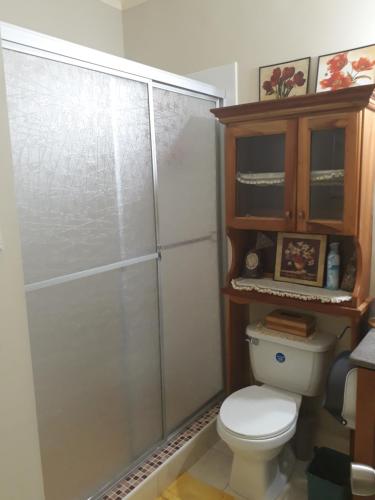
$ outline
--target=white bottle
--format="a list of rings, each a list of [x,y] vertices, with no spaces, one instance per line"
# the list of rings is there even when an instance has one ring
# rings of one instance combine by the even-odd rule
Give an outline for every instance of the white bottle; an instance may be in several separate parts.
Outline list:
[[[340,262],[340,256],[338,250],[339,246],[339,242],[330,243],[330,249],[327,260],[327,271],[326,288],[332,290],[337,290],[339,287]]]

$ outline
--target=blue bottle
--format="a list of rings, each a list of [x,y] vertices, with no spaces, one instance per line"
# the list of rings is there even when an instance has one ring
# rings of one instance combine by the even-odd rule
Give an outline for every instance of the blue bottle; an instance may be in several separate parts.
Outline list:
[[[333,242],[329,244],[330,250],[327,259],[327,271],[326,288],[332,290],[337,290],[339,287],[340,260],[340,256],[338,250],[339,246],[339,242]]]

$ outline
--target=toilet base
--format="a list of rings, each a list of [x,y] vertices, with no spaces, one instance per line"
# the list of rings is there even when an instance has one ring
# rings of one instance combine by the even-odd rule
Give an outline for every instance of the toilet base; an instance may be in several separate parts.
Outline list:
[[[229,484],[232,490],[248,500],[276,500],[282,493],[288,481],[294,465],[295,459],[288,445],[280,454],[268,461],[260,460],[255,457],[244,456],[239,454],[234,454],[230,480]]]

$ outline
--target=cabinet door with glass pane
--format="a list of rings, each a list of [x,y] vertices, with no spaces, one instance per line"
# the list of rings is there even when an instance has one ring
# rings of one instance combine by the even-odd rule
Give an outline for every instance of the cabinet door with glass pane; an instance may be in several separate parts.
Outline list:
[[[359,156],[360,142],[360,113],[351,112],[300,118],[299,123],[299,146],[298,151],[299,157],[297,203],[297,230],[306,232],[355,235],[358,222],[359,170],[360,160]]]
[[[295,225],[295,188],[297,149],[297,120],[275,120],[273,121],[253,122],[230,126],[227,130],[227,222],[229,226],[244,229],[281,230],[292,230]]]

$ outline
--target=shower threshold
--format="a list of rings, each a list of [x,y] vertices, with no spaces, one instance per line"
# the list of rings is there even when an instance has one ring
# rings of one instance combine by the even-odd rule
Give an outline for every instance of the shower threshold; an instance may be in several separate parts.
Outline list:
[[[166,442],[159,446],[149,454],[134,468],[120,479],[113,485],[94,498],[98,500],[121,500],[128,495],[153,473],[163,466],[163,464],[180,450],[204,429],[215,421],[220,407],[220,402],[216,399],[215,403],[211,403],[210,407],[196,416],[180,430],[168,438]]]

